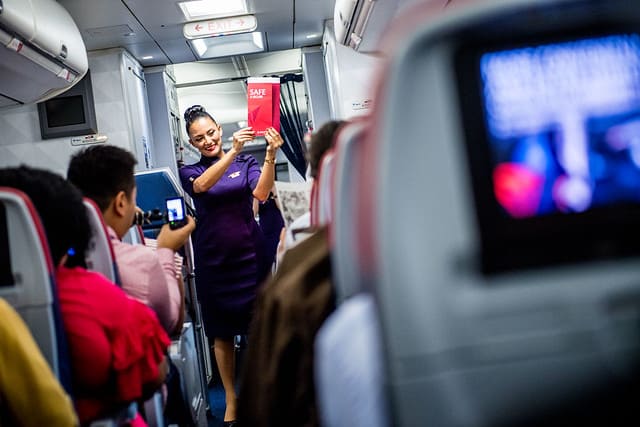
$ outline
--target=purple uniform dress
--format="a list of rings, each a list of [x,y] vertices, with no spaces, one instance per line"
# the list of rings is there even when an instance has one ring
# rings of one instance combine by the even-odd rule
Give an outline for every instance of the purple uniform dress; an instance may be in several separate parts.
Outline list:
[[[253,156],[239,154],[216,184],[204,193],[193,193],[193,181],[220,158],[201,157],[198,163],[182,167],[179,172],[183,188],[193,198],[197,217],[197,227],[193,234],[196,282],[196,287],[202,310],[205,330],[208,337],[226,338],[247,333],[257,289],[268,273],[268,262],[266,258],[264,237],[254,217],[252,206],[252,193],[256,186],[260,175],[260,167]]]

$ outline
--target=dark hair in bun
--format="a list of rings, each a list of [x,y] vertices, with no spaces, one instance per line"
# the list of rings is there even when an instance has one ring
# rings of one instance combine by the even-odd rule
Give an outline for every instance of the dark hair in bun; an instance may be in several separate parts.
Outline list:
[[[189,130],[192,123],[199,118],[203,117],[207,117],[217,124],[216,120],[207,112],[203,106],[199,105],[193,105],[185,110],[184,115],[185,124],[187,135],[189,134]]]

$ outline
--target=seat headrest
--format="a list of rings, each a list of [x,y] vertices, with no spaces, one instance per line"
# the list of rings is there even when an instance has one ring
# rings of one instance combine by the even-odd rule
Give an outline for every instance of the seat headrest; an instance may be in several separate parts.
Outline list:
[[[54,267],[43,225],[29,197],[23,192],[14,188],[0,187],[0,203],[7,231],[6,237],[8,246],[10,284],[0,287],[0,296],[13,306],[26,322],[45,358],[67,392],[71,392],[71,383],[68,352],[60,313]]]
[[[318,170],[318,175],[314,183],[316,187],[316,204],[313,206],[315,210],[311,217],[316,219],[315,225],[322,225],[329,224],[332,220],[332,210],[334,194],[333,188],[334,162],[334,154],[333,147],[324,153],[320,162]]]
[[[85,198],[83,200],[88,216],[91,228],[92,234],[89,246],[86,255],[86,261],[88,269],[102,274],[112,282],[118,283],[118,276],[116,268],[115,255],[102,213],[93,200]]]

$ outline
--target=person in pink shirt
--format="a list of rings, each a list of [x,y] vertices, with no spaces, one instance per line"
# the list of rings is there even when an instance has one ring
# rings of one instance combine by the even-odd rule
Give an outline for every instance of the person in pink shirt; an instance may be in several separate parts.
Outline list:
[[[133,245],[120,241],[132,225],[136,209],[136,186],[134,174],[135,158],[130,152],[113,145],[96,145],[81,151],[72,156],[66,177],[87,197],[95,201],[101,210],[113,245],[118,269],[123,289],[127,294],[151,307],[156,313],[165,330],[171,335],[180,334],[184,315],[184,289],[180,272],[176,270],[174,259],[175,252],[184,245],[195,227],[195,221],[189,216],[187,226],[172,230],[165,224],[157,237],[157,251],[142,245]]]

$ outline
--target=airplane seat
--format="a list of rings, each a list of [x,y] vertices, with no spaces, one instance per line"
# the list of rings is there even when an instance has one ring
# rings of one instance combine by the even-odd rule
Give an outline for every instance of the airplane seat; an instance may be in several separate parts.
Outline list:
[[[131,227],[123,237],[122,241],[131,244],[145,244],[145,238],[144,231],[141,225],[136,224]]]
[[[336,135],[332,189],[332,220],[329,225],[333,281],[336,298],[336,309],[321,326],[316,335],[314,353],[314,373],[316,394],[321,424],[328,426],[348,425],[382,427],[390,425],[389,407],[384,389],[384,371],[380,327],[370,285],[370,272],[362,262],[358,231],[362,214],[358,200],[366,192],[370,192],[373,187],[366,181],[361,180],[361,169],[367,168],[367,163],[363,161],[363,148],[366,135],[371,127],[369,117],[361,117],[352,120],[340,128]]]
[[[92,233],[86,257],[87,269],[94,271],[99,272],[112,282],[121,285],[116,262],[115,255],[101,211],[94,201],[85,197],[83,201],[87,211]]]
[[[640,3],[618,0],[505,0],[497,2],[456,2],[435,16],[428,4],[415,5],[394,27],[396,36],[386,38],[389,56],[375,100],[371,132],[365,138],[360,177],[372,190],[359,192],[357,237],[364,268],[373,273],[372,287],[381,328],[393,425],[480,426],[574,424],[578,422],[633,423],[640,416],[629,403],[629,390],[637,393],[640,344],[640,168],[633,142],[640,114],[640,73]]]
[[[333,148],[329,148],[322,156],[318,169],[318,173],[315,182],[316,190],[315,194],[316,198],[316,202],[313,206],[314,211],[310,217],[316,221],[312,223],[317,226],[331,224],[332,218],[333,184],[333,179],[335,160]]]
[[[332,251],[332,264],[337,304],[366,289],[357,267],[356,241],[354,231],[357,225],[356,204],[358,192],[368,190],[368,186],[361,186],[357,179],[356,172],[362,144],[363,135],[368,125],[369,121],[367,117],[354,119],[339,129],[336,136],[334,168],[332,191],[333,200],[332,207],[332,220],[329,224],[329,228]]]
[[[92,235],[86,257],[87,269],[93,271],[100,273],[116,285],[122,286],[119,276],[114,252],[100,208],[91,199],[85,198],[83,200],[88,216],[91,228]],[[147,422],[149,426],[164,427],[162,395],[158,390],[152,397],[145,401],[144,406]],[[113,422],[112,418],[105,420],[99,420],[95,422],[98,425],[104,422]]]
[[[310,193],[309,209],[310,223],[311,226],[315,226],[319,224],[318,214],[319,212],[318,206],[319,202],[318,198],[319,198],[318,186],[314,182],[311,186]]]
[[[159,212],[164,213],[166,210],[166,198],[185,196],[185,195],[178,180],[174,175],[170,168],[164,167],[135,172],[135,177],[137,189],[137,205],[145,212]],[[144,232],[144,236],[150,238],[156,238],[158,230],[163,224],[162,215],[156,215],[145,222],[142,226]],[[187,196],[184,202],[189,205]]]
[[[39,217],[28,196],[22,192],[12,188],[0,187],[0,231],[0,253],[2,269],[0,287],[0,296],[10,303],[22,317],[56,376],[69,395],[73,397],[73,391],[71,387],[71,367],[66,338],[60,312],[55,281],[55,272],[44,230]],[[121,421],[128,419],[126,411],[92,422],[91,427],[106,427],[122,425]]]
[[[28,196],[22,192],[12,188],[0,187],[0,252],[2,269],[0,287],[0,296],[15,308],[28,326],[42,353],[65,390],[72,395],[70,365],[67,343],[62,323],[55,279],[55,272],[44,230],[39,217]]]

